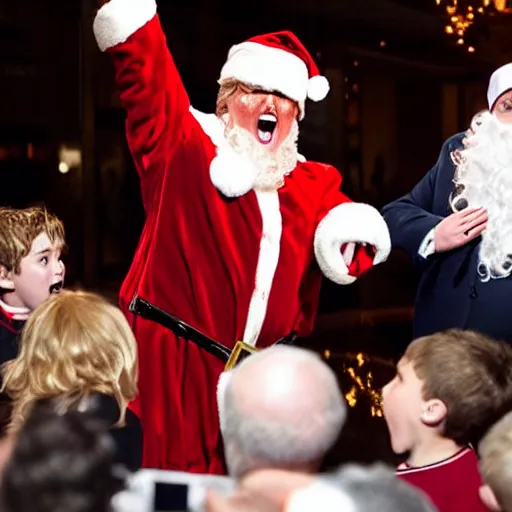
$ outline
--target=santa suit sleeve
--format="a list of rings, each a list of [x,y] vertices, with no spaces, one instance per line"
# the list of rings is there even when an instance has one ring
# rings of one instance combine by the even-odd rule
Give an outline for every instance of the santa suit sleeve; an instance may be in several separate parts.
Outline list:
[[[186,120],[191,116],[189,99],[167,46],[165,37],[156,10],[155,0],[111,0],[100,8],[95,18],[93,29],[100,50],[107,52],[112,56],[115,65],[116,83],[120,93],[121,100],[127,112],[126,127],[127,140],[139,174],[143,178],[149,173],[166,170],[175,150],[183,140],[187,124]]]
[[[371,267],[385,261],[389,255],[391,248],[390,234],[383,218],[375,208],[367,204],[353,202],[340,191],[341,177],[337,170],[332,167],[328,167],[325,172],[326,190],[317,220],[318,224],[315,232],[314,249],[316,259],[323,274],[332,281],[338,284],[349,284],[353,282]]]

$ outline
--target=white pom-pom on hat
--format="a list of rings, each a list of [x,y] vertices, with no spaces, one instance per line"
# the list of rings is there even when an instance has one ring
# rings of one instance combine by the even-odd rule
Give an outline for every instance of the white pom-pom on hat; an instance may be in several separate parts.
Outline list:
[[[317,75],[309,79],[308,86],[307,97],[311,100],[315,102],[322,101],[327,95],[329,93],[330,87],[328,80],[323,75]]]

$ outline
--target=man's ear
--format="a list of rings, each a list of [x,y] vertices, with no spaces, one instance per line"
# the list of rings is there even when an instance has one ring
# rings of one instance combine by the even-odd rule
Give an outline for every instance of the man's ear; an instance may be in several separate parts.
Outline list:
[[[430,426],[437,426],[444,421],[447,413],[447,409],[445,403],[438,399],[432,399],[425,402],[423,406],[421,416],[421,420],[425,425]]]
[[[479,495],[482,502],[491,512],[501,512],[502,510],[498,502],[494,493],[488,485],[484,485],[479,488]]]
[[[9,290],[15,291],[14,290],[15,286],[14,285],[14,281],[13,283],[12,276],[13,272],[12,271],[8,271],[6,267],[2,265],[0,265],[0,289]]]

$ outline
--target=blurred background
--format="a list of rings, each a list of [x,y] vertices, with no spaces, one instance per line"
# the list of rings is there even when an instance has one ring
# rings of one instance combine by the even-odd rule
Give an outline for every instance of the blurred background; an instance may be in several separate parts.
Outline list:
[[[274,0],[268,3],[225,0],[159,0],[159,11],[171,50],[195,108],[208,112],[214,112],[218,75],[230,46],[259,33],[285,29],[295,31],[316,59],[323,74],[331,81],[331,94],[320,104],[307,104],[306,118],[301,127],[300,150],[308,159],[332,163],[342,172],[344,191],[354,199],[380,207],[408,191],[434,164],[444,138],[466,129],[472,116],[486,105],[486,85],[493,69],[512,60],[512,0]],[[43,201],[65,221],[69,251],[67,257],[68,285],[92,288],[115,297],[131,260],[144,220],[137,178],[124,138],[124,113],[115,90],[110,60],[98,51],[92,33],[92,22],[97,5],[89,0],[70,1],[0,0],[0,203],[20,207]],[[316,331],[305,345],[319,351],[337,371],[352,409],[342,456],[359,460],[374,457],[376,449],[384,457],[391,458],[375,391],[393,375],[395,361],[410,340],[413,301],[418,277],[405,256],[396,252],[388,261],[348,288],[324,283]]]

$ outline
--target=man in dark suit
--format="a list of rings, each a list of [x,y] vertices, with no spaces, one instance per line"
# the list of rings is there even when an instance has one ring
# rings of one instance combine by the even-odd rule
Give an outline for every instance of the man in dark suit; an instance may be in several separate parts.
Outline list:
[[[491,77],[488,92],[489,110],[476,115],[468,131],[453,136],[444,143],[436,164],[409,193],[384,207],[383,214],[390,230],[393,247],[405,250],[423,271],[416,299],[414,322],[414,338],[452,327],[474,329],[494,337],[512,342],[512,177],[512,62],[496,70]]]

